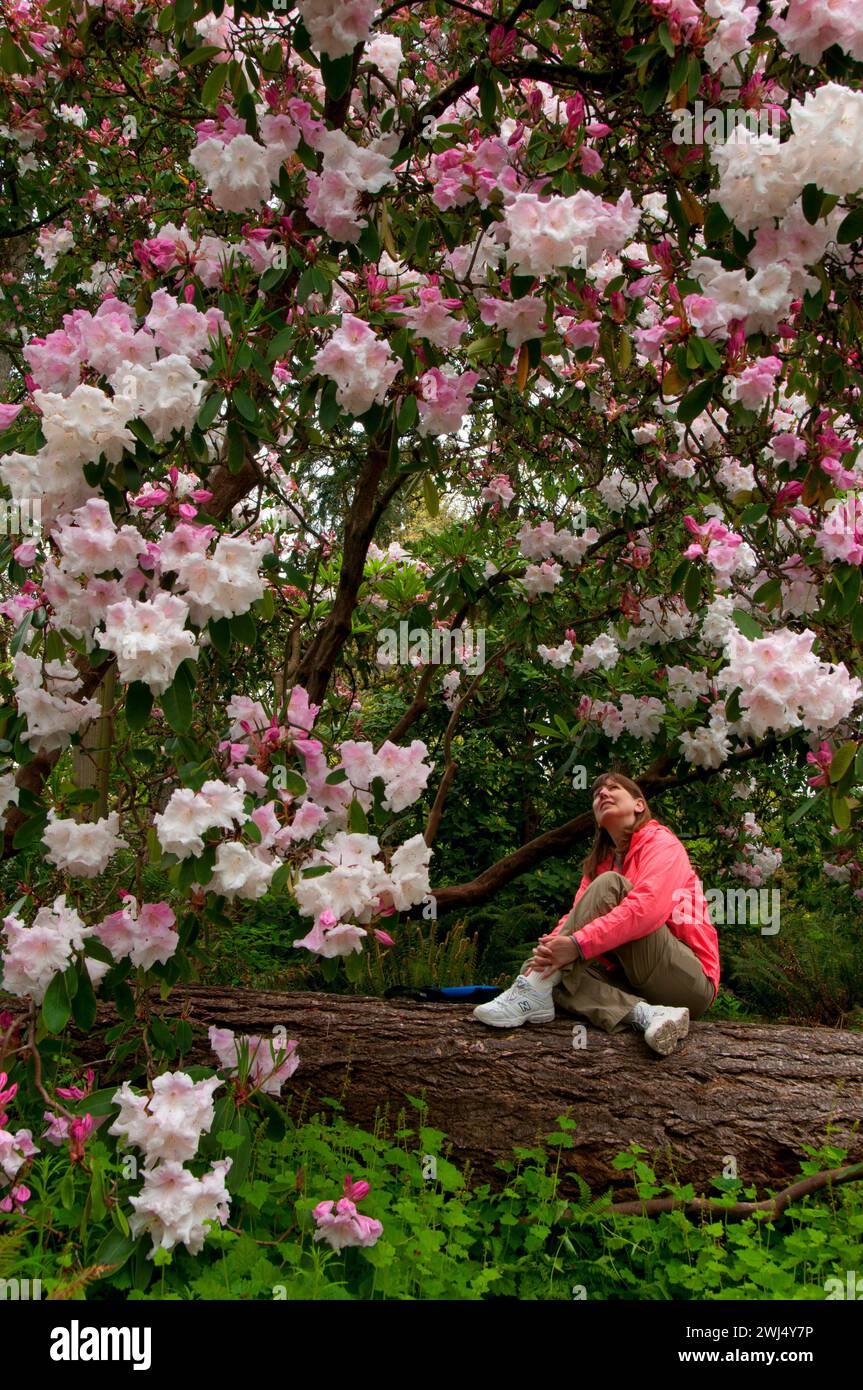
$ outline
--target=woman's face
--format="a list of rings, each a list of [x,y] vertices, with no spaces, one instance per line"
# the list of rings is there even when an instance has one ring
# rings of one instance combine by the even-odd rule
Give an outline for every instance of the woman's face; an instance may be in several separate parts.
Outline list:
[[[632,826],[638,814],[646,808],[643,798],[634,797],[625,787],[611,782],[604,782],[597,790],[593,799],[593,810],[597,824],[607,829],[623,830]]]

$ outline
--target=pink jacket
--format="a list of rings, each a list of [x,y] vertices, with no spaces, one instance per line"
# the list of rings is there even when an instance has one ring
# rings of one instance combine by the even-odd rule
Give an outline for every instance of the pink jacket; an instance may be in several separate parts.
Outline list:
[[[574,936],[585,957],[591,959],[628,941],[638,939],[666,924],[673,935],[690,947],[698,958],[706,975],[718,989],[720,976],[718,937],[711,920],[700,880],[692,867],[685,847],[668,827],[655,820],[651,820],[633,833],[621,871],[634,885],[618,905],[575,932]],[[574,907],[592,881],[584,876],[574,900]],[[597,874],[614,867],[611,853],[597,868]],[[566,920],[567,914],[560,921],[552,934],[560,930]]]

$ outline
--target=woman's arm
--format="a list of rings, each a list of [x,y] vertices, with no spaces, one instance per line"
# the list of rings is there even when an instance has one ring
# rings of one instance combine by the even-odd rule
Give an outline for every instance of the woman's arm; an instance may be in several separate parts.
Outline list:
[[[675,895],[690,881],[693,871],[684,846],[674,837],[664,836],[649,843],[639,858],[637,879],[622,901],[601,917],[597,918],[573,934],[586,959],[590,959],[629,941],[641,938],[656,930],[668,921],[677,900]]]

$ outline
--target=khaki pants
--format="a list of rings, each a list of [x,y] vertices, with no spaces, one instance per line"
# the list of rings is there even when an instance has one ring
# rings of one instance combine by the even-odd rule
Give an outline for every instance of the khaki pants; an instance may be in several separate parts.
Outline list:
[[[693,1019],[701,1017],[713,1003],[716,991],[694,952],[664,925],[645,936],[625,943],[603,954],[619,963],[614,973],[588,961],[576,961],[563,969],[561,982],[554,988],[552,997],[555,1004],[570,1012],[580,1014],[590,1022],[608,1032],[619,1032],[624,1028],[623,1019],[638,1002],[688,1008]],[[634,885],[616,870],[600,874],[593,880],[570,914],[559,934],[570,934],[610,911]],[[529,958],[521,967],[522,974],[530,962]]]

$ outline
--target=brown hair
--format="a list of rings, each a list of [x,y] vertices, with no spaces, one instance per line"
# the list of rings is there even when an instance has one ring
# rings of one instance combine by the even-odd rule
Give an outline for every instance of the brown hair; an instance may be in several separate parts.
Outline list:
[[[624,774],[612,771],[600,775],[595,779],[591,787],[591,802],[602,784],[611,783],[623,787],[635,798],[644,800],[645,808],[643,812],[637,813],[633,826],[625,832],[620,846],[615,845],[613,838],[605,828],[598,824],[593,844],[584,862],[582,873],[591,880],[596,876],[599,863],[619,849],[624,856],[627,852],[632,834],[654,818],[644,793],[637,783]]]

